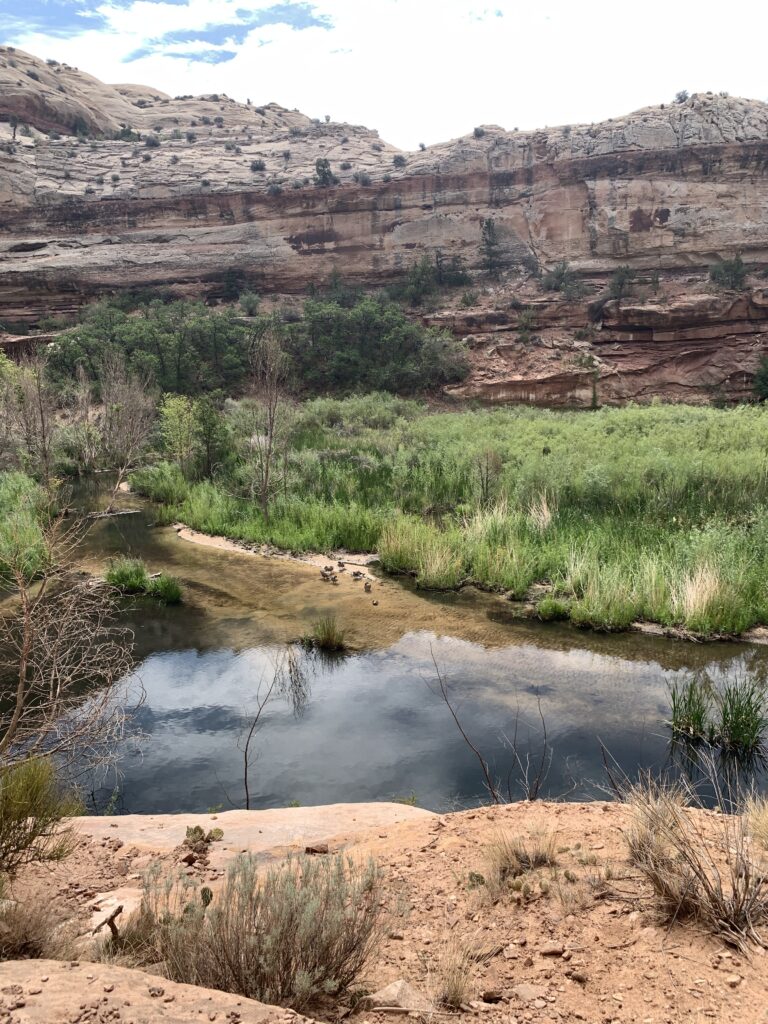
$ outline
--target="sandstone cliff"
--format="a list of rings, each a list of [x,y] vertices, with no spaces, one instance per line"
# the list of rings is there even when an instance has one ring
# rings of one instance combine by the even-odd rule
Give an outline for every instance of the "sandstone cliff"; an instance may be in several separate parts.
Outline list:
[[[500,283],[484,283],[474,308],[459,310],[456,296],[435,317],[471,341],[474,375],[460,393],[495,399],[577,404],[655,396],[704,400],[744,397],[768,337],[768,293],[757,276],[744,295],[716,293],[706,279],[711,263],[739,252],[753,267],[768,264],[768,104],[702,93],[683,103],[650,108],[601,124],[518,132],[487,126],[464,138],[404,155],[364,127],[316,122],[276,105],[242,105],[224,96],[172,98],[140,86],[108,86],[66,65],[48,65],[22,52],[0,47],[0,278],[0,321],[33,323],[48,313],[72,311],[91,296],[127,288],[168,286],[180,294],[220,296],[227,276],[261,293],[299,293],[336,270],[369,287],[388,282],[426,252],[460,256],[470,268],[481,268],[480,236],[483,219],[494,219],[503,267]],[[657,282],[590,319],[586,307],[620,263]],[[584,283],[585,297],[576,302],[542,292],[529,270],[567,260]],[[313,184],[317,157],[328,159],[339,184],[326,188]],[[532,308],[534,330],[519,330],[520,304]],[[22,125],[12,143],[11,117]]]

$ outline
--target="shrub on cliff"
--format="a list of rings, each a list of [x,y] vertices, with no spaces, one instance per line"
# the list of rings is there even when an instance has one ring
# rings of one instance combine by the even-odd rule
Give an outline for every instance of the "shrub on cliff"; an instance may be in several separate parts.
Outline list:
[[[407,271],[405,277],[388,288],[388,294],[392,298],[412,306],[422,306],[426,299],[444,288],[460,287],[472,284],[472,279],[466,271],[461,257],[457,256],[446,258],[438,249],[433,258],[425,255]]]
[[[739,291],[744,289],[747,270],[740,255],[730,260],[724,260],[713,265],[710,269],[710,279],[717,285],[727,289]]]
[[[753,389],[756,397],[762,401],[768,400],[768,356],[763,356],[761,360],[753,381]]]
[[[631,294],[633,283],[636,275],[634,270],[626,264],[618,267],[611,277],[609,285],[610,296],[615,299],[619,300]]]

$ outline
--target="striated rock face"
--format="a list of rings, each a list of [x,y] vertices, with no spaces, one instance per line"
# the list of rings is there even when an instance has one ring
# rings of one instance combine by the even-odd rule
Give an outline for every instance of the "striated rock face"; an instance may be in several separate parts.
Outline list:
[[[335,270],[369,287],[387,283],[425,253],[460,256],[471,269],[481,267],[481,224],[488,217],[495,223],[504,268],[502,283],[482,293],[472,326],[465,311],[447,311],[444,318],[457,332],[472,335],[474,375],[462,392],[492,399],[584,404],[598,402],[662,396],[710,401],[714,389],[730,399],[744,394],[767,338],[766,292],[754,278],[751,297],[712,294],[706,281],[710,263],[740,252],[747,263],[768,263],[768,104],[701,93],[682,104],[648,108],[611,122],[522,133],[488,126],[474,135],[403,155],[363,127],[317,122],[273,104],[260,107],[239,104],[223,96],[174,99],[141,86],[108,86],[66,65],[49,66],[24,53],[0,47],[0,143],[8,143],[0,153],[0,320],[34,322],[46,314],[71,311],[95,295],[128,288],[168,287],[180,294],[221,296],[227,276],[261,293],[300,293]],[[605,308],[599,320],[591,323],[585,307],[619,263],[660,276],[663,288]],[[542,295],[522,268],[553,265],[564,259],[592,287],[583,301],[567,303]],[[512,298],[532,305],[537,318],[534,340],[519,343]],[[314,185],[316,159],[327,158],[339,183],[328,188]],[[10,117],[30,126],[11,143]],[[130,129],[141,139],[111,138]],[[159,146],[146,146],[147,134],[159,137]]]

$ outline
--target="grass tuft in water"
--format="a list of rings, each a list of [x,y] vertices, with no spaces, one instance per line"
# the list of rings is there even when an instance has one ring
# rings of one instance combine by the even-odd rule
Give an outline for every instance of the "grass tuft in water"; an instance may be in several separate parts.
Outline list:
[[[182,589],[178,579],[167,574],[161,573],[160,575],[149,580],[146,590],[147,595],[165,604],[179,604],[182,600]]]
[[[674,734],[678,736],[696,740],[704,739],[708,735],[712,705],[711,686],[706,678],[696,675],[683,682],[673,682],[670,687],[671,715],[671,727]]]
[[[347,649],[345,638],[345,631],[339,627],[335,616],[329,614],[319,619],[313,626],[312,631],[302,638],[302,643],[305,647],[317,649],[328,652],[341,652]]]
[[[162,572],[151,578],[142,559],[123,557],[112,562],[106,573],[107,582],[125,594],[144,594],[165,604],[179,604],[182,599],[182,587],[176,578]]]
[[[145,564],[141,559],[122,557],[112,562],[106,573],[106,579],[109,584],[127,594],[145,593],[150,583]]]

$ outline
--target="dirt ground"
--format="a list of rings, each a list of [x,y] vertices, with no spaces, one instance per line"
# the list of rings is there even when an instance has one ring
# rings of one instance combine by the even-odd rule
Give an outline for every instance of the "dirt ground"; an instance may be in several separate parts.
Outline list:
[[[232,812],[252,816],[252,848],[266,857],[311,844],[360,856],[374,856],[382,869],[385,936],[355,999],[314,1009],[315,1017],[331,1020],[347,1018],[359,1024],[388,1024],[410,1004],[377,1011],[364,996],[400,979],[413,987],[411,1016],[434,1019],[483,1017],[491,1024],[549,1024],[559,1022],[666,1024],[713,1021],[746,1024],[768,1020],[768,963],[760,950],[744,956],[690,924],[663,924],[655,915],[649,892],[628,859],[624,837],[629,810],[615,803],[563,804],[537,802],[515,804],[439,816],[406,808],[362,815],[358,822],[328,814],[325,831],[315,807],[304,828],[297,816],[291,831],[280,825],[272,852],[265,814],[288,815],[292,812]],[[182,865],[176,842],[193,816],[155,816],[142,844],[135,842],[140,823],[120,825],[121,819],[93,819],[72,857],[57,866],[28,868],[11,895],[22,901],[44,900],[56,915],[76,917],[83,933],[112,905],[103,895],[139,893],[141,872],[151,857],[152,837],[164,817],[173,836],[155,845],[167,871],[185,870],[216,886],[229,858],[251,847],[246,819],[232,827],[228,844],[226,815],[220,823],[225,835],[209,864]],[[532,847],[550,845],[556,862],[528,874],[518,890],[499,895],[490,887],[489,851],[501,832]],[[34,961],[26,968],[0,964],[0,1024],[80,1020],[63,1009],[47,1018],[6,1009],[22,989],[40,986]],[[467,993],[459,1010],[438,1008],[445,965],[459,947],[469,957]],[[718,828],[715,813],[702,813],[714,837]],[[101,893],[100,910],[94,917],[94,903]],[[174,1020],[207,1019],[199,1014]],[[103,1020],[129,1020],[118,1015]]]

